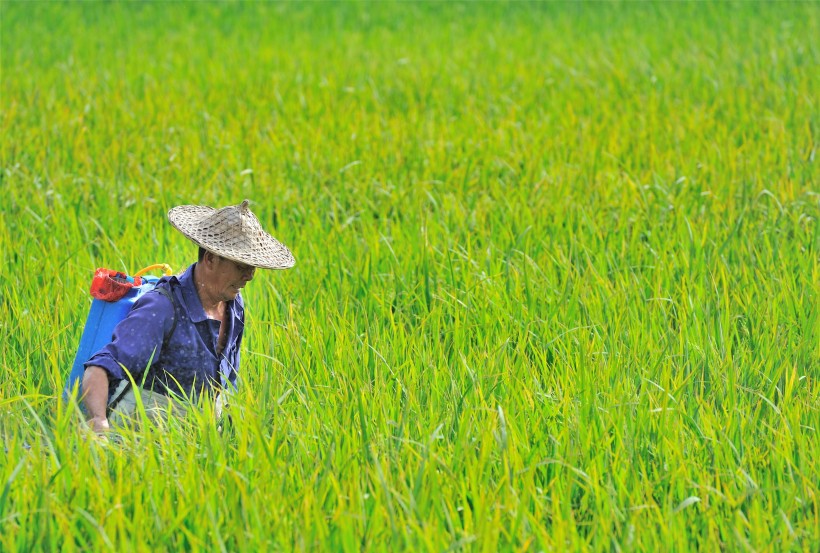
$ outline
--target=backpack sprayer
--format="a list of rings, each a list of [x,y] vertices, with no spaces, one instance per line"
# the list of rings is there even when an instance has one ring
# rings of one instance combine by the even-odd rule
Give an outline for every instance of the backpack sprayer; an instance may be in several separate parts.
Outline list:
[[[84,364],[95,353],[110,342],[116,325],[125,318],[138,298],[155,288],[160,278],[152,276],[143,276],[148,272],[160,268],[167,277],[174,272],[168,264],[155,264],[144,268],[131,276],[121,272],[103,268],[97,269],[92,280],[90,292],[93,298],[92,303],[70,374],[64,388],[63,398],[66,402],[76,392],[76,398],[82,397],[82,379],[85,369]]]

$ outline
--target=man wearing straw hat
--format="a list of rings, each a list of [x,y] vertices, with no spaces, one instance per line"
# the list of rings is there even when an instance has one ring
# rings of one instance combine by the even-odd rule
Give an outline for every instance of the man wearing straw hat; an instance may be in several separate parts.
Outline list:
[[[200,247],[198,260],[180,275],[160,279],[155,293],[146,293],[137,300],[126,318],[116,326],[111,342],[87,360],[83,379],[84,401],[91,427],[99,432],[109,429],[109,419],[118,423],[133,415],[137,401],[131,384],[132,380],[140,387],[140,398],[150,417],[167,416],[167,411],[184,412],[187,401],[218,392],[236,382],[244,324],[244,309],[240,291],[254,276],[256,268],[283,269],[292,267],[295,262],[289,249],[264,231],[245,200],[241,204],[217,209],[205,206],[184,205],[172,208],[167,214],[171,224]]]

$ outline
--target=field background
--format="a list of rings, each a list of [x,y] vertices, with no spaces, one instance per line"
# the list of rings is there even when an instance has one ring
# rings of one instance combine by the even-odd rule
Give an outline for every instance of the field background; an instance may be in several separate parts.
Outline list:
[[[205,3],[11,2],[0,2],[0,330],[0,441],[0,550],[366,550],[817,551],[820,547],[820,259],[818,140],[820,133],[820,3],[744,2]],[[286,273],[260,271],[246,292],[248,327],[233,427],[217,433],[206,412],[161,431],[123,432],[119,442],[89,440],[57,397],[74,356],[90,301],[87,290],[95,266],[136,270],[158,260],[181,270],[195,258],[195,249],[165,221],[166,210],[177,204],[230,205],[246,199],[271,233],[292,248],[298,265]]]

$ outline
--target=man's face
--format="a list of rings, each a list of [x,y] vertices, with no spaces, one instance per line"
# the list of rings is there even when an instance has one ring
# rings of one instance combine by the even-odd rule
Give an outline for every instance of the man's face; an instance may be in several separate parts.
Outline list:
[[[233,300],[244,286],[253,279],[255,272],[255,267],[243,264],[209,253],[213,257],[209,260],[210,270],[209,281],[215,297],[220,301],[229,301]]]

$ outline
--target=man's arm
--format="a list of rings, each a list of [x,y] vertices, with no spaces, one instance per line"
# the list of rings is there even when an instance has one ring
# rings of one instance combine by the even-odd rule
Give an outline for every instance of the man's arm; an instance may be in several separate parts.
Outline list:
[[[84,392],[83,396],[83,400],[88,416],[88,421],[92,429],[96,432],[104,432],[108,430],[109,426],[106,414],[107,409],[109,384],[108,373],[102,367],[91,365],[86,368],[83,379],[82,387]]]
[[[91,427],[98,432],[103,432],[109,429],[108,421],[106,416],[108,399],[109,379],[127,379],[124,367],[129,367],[134,378],[138,380],[143,369],[148,367],[161,348],[165,336],[174,322],[174,307],[170,300],[161,293],[146,293],[138,299],[128,315],[114,327],[112,341],[92,356],[85,364],[86,369],[83,378],[83,400]]]

